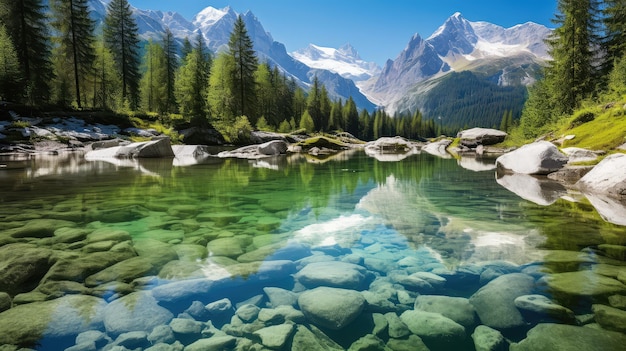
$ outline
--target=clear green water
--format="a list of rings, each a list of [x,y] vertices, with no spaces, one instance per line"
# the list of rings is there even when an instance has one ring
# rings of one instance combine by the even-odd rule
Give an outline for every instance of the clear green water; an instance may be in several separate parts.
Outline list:
[[[592,303],[609,305],[608,296],[626,294],[618,285],[621,273],[626,281],[626,227],[605,222],[584,196],[560,188],[561,194],[578,202],[559,199],[547,206],[525,200],[497,183],[493,171],[472,171],[459,166],[458,161],[417,154],[399,162],[381,162],[358,152],[320,161],[294,156],[258,161],[209,159],[201,164],[183,167],[174,166],[172,160],[146,160],[129,166],[86,161],[79,155],[5,163],[9,166],[0,170],[0,290],[8,294],[14,307],[38,306],[50,325],[57,323],[58,306],[44,303],[72,295],[96,296],[104,307],[87,313],[97,322],[87,325],[66,324],[66,330],[50,334],[30,320],[19,335],[0,328],[0,341],[40,349],[63,349],[75,345],[77,333],[96,329],[112,339],[96,344],[98,348],[111,347],[120,333],[107,323],[106,306],[137,291],[151,291],[172,282],[205,280],[220,283],[218,288],[188,294],[178,299],[158,298],[158,304],[177,317],[195,300],[205,304],[227,297],[234,306],[221,317],[194,317],[207,330],[208,320],[218,331],[190,335],[176,334],[171,349],[225,334],[237,339],[221,349],[261,349],[259,336],[230,320],[241,303],[250,303],[269,310],[278,308],[263,288],[274,287],[299,295],[314,288],[301,282],[297,273],[310,262],[340,261],[360,265],[368,278],[358,286],[340,286],[349,290],[366,291],[388,301],[375,303],[371,296],[358,318],[337,331],[306,318],[287,323],[272,321],[241,323],[263,327],[294,323],[325,334],[345,350],[358,339],[375,331],[366,325],[385,313],[403,314],[418,295],[440,295],[470,298],[482,286],[498,275],[523,272],[535,280],[535,290],[580,316],[592,314]],[[594,272],[583,286],[600,276],[615,282],[616,290],[579,294],[542,282],[545,275],[582,271]],[[474,349],[470,336],[481,318],[473,325],[465,327],[465,339],[449,342],[422,336],[430,349]],[[540,321],[555,321],[547,316],[524,314],[524,326],[499,329],[512,343],[523,339],[527,331]],[[425,289],[401,281],[415,272],[432,272],[448,282]],[[256,273],[263,261],[288,262],[274,277]],[[294,327],[281,345],[272,348],[298,349],[299,327]],[[380,341],[392,345],[389,327],[376,335]],[[0,326],[10,325],[9,310],[0,314]],[[134,346],[144,350],[153,344],[145,338]],[[298,302],[289,303],[299,312]],[[594,324],[590,319],[577,324]]]

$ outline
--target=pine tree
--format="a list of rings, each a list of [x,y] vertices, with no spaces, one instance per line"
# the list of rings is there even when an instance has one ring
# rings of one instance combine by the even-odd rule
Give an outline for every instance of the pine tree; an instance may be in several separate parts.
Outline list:
[[[311,87],[309,90],[307,100],[306,110],[313,121],[315,130],[319,131],[323,130],[322,114],[321,109],[321,85],[317,76],[314,76]]]
[[[235,102],[236,111],[241,116],[246,116],[251,117],[250,121],[253,125],[257,122],[253,117],[255,114],[255,85],[254,74],[257,69],[258,61],[256,54],[253,48],[253,43],[248,34],[243,19],[240,15],[236,21],[228,42],[229,54],[235,63],[233,72],[234,80]]]
[[[186,58],[188,54],[189,55],[193,49],[193,47],[187,36],[183,41],[183,43],[181,49],[181,59],[183,62]]]
[[[165,112],[165,107],[167,103],[167,86],[163,83],[167,81],[167,70],[164,50],[158,43],[154,43],[150,38],[144,57],[142,61],[144,66],[144,73],[140,82],[141,102],[144,109],[148,111],[152,111]]]
[[[606,55],[604,69],[604,73],[610,72],[615,62],[626,56],[626,0],[604,0],[605,7],[603,11],[604,15],[603,19],[605,34],[603,45]]]
[[[67,65],[69,61],[71,67],[75,92],[75,98],[78,108],[82,108],[81,95],[81,85],[85,84],[85,79],[92,67],[95,56],[93,49],[94,38],[93,35],[95,24],[91,18],[87,0],[51,0],[50,3],[54,19],[51,23],[56,32],[55,41],[59,44],[57,54],[60,60],[64,60],[63,65]]]
[[[20,69],[24,79],[27,104],[39,104],[48,100],[50,96],[50,82],[53,76],[51,61],[51,51],[46,22],[45,8],[42,0],[0,0],[0,22],[4,24],[12,40],[20,65]]]
[[[175,93],[180,110],[183,115],[191,118],[192,123],[198,125],[202,125],[207,123],[207,91],[209,83],[210,68],[210,62],[203,46],[201,36],[192,51],[187,57],[179,69],[176,77],[175,88]]]
[[[139,70],[139,49],[138,28],[127,0],[112,0],[107,7],[107,14],[105,18],[104,29],[105,42],[113,54],[117,71],[121,78],[122,84],[122,99],[128,102],[131,109],[136,109],[139,102],[139,82],[141,78]]]
[[[221,52],[216,58],[211,68],[209,80],[209,87],[207,100],[212,119],[223,124],[230,124],[234,123],[236,111],[234,104],[233,78],[231,74],[235,63],[230,55]]]
[[[313,132],[315,129],[315,125],[313,119],[308,110],[305,110],[300,120],[299,128],[304,130],[309,133]]]
[[[116,66],[112,52],[107,47],[102,37],[96,42],[94,51],[96,55],[93,67],[91,80],[93,85],[92,98],[92,106],[104,109],[118,109],[122,107],[121,103],[121,90],[122,84],[120,76],[116,73]]]
[[[19,88],[22,83],[20,71],[20,67],[16,51],[4,25],[0,24],[0,100],[6,100],[13,101],[19,97]]]
[[[176,100],[174,92],[175,90],[175,77],[178,66],[178,61],[176,57],[177,49],[175,39],[170,29],[166,28],[162,41],[164,59],[166,71],[165,80],[166,97],[165,104],[162,109],[162,112],[172,113],[176,111]]]
[[[258,115],[267,117],[269,116],[275,127],[277,123],[274,119],[276,115],[275,109],[276,103],[276,86],[273,82],[271,70],[268,63],[261,63],[258,67],[255,73],[255,82],[257,101],[257,111]],[[264,121],[268,124],[268,118]],[[259,123],[257,120],[257,127]]]
[[[598,20],[599,7],[598,0],[559,0],[557,7],[559,12],[553,22],[559,26],[548,41],[550,48],[550,53],[553,59],[546,71],[546,79],[551,80],[556,88],[552,92],[555,98],[557,114],[570,114],[582,100],[595,90],[595,80],[597,74],[594,62],[600,43],[598,32],[599,18]]]
[[[358,113],[356,105],[351,96],[344,106],[343,117],[346,122],[346,131],[351,134],[357,137],[359,136]]]

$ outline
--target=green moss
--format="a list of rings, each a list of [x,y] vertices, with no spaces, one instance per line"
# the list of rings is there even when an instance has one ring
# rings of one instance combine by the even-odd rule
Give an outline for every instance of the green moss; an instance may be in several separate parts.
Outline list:
[[[558,135],[564,135],[568,134],[575,135],[574,139],[564,142],[563,147],[578,147],[596,150],[611,150],[616,148],[626,142],[626,118],[623,114],[623,109],[624,101],[620,103],[616,103],[613,107],[605,109],[598,107],[596,109],[596,116],[594,120],[579,124],[581,116],[594,112],[588,109],[577,113],[554,134]],[[569,128],[573,125],[577,125],[572,128]]]
[[[339,140],[335,139],[325,136],[317,136],[306,139],[297,144],[305,149],[309,149],[315,147],[325,148],[335,150],[341,150],[346,148],[346,144],[345,144]]]

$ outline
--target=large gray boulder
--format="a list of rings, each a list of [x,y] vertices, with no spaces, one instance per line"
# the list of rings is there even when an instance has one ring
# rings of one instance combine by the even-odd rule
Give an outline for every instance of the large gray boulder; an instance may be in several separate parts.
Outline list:
[[[539,324],[528,332],[527,337],[519,343],[511,345],[510,351],[560,351],[583,350],[622,350],[626,344],[626,335],[619,333],[587,327],[582,327],[560,324]]]
[[[320,286],[324,286],[351,289],[358,289],[362,287],[366,281],[367,275],[367,271],[364,267],[350,263],[334,261],[328,262],[317,262],[309,264],[299,271],[294,277],[302,284],[307,287],[312,288]]]
[[[421,150],[429,154],[442,158],[453,158],[447,151],[448,146],[453,142],[449,139],[442,139],[438,141],[431,142],[423,146]]]
[[[402,321],[406,324],[413,334],[417,335],[425,341],[430,346],[431,344],[438,345],[445,345],[449,346],[456,345],[465,340],[466,336],[465,328],[461,325],[446,317],[438,313],[415,310],[410,310],[402,313],[400,317]]]
[[[443,296],[437,295],[421,295],[416,298],[415,305],[415,310],[419,310],[436,313],[439,313],[448,318],[462,325],[470,330],[476,325],[476,315],[475,308],[470,303],[468,299],[460,297]]]
[[[470,148],[474,148],[480,145],[492,145],[497,144],[503,142],[508,134],[505,132],[499,130],[484,128],[474,128],[465,130],[458,133],[457,136],[460,140],[460,144]]]
[[[69,343],[73,344],[74,336],[86,331],[103,329],[103,322],[102,313],[107,302],[94,296],[68,295],[61,298],[48,301],[31,303],[14,307],[0,314],[0,345],[33,345],[38,344],[41,349],[51,348],[58,349],[63,349],[70,346]]]
[[[522,326],[525,324],[524,318],[515,305],[514,300],[520,296],[532,294],[534,287],[534,279],[526,274],[516,273],[499,276],[481,288],[470,297],[470,302],[474,307],[482,323],[483,324],[496,329],[504,329]]]
[[[143,331],[149,333],[157,326],[168,324],[174,317],[170,311],[158,305],[156,299],[148,292],[137,292],[125,296],[110,303],[104,310],[104,325],[108,334],[116,336],[131,331]]]
[[[169,137],[157,137],[152,140],[143,142],[137,142],[125,145],[93,150],[86,153],[84,157],[88,160],[97,160],[113,158],[152,158],[175,157]]]
[[[361,314],[366,304],[365,298],[358,291],[344,289],[325,287],[320,287],[305,292],[300,295],[298,299],[298,303],[306,318],[314,324],[326,328],[334,330],[339,330],[345,328]]]
[[[262,155],[275,156],[287,153],[288,145],[285,141],[279,140],[274,140],[262,144],[258,146],[258,152]]]
[[[560,170],[568,161],[568,157],[561,153],[554,144],[546,141],[540,141],[525,145],[518,149],[503,155],[496,159],[496,166],[501,173],[505,173],[509,172],[536,175],[544,175]]]
[[[603,160],[581,179],[577,183],[578,187],[585,192],[604,194],[614,197],[626,198],[626,154],[614,154],[607,157]]]

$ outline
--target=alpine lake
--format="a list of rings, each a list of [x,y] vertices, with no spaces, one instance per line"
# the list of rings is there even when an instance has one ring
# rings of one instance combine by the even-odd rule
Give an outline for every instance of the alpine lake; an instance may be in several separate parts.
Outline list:
[[[544,178],[497,179],[493,158],[446,159],[420,153],[393,161],[369,157],[362,151],[350,151],[322,159],[298,154],[257,160],[207,158],[195,163],[177,159],[86,161],[81,153],[2,160],[0,171],[0,312],[0,350],[272,350],[624,350],[626,343],[626,221],[619,203],[600,202]]]

